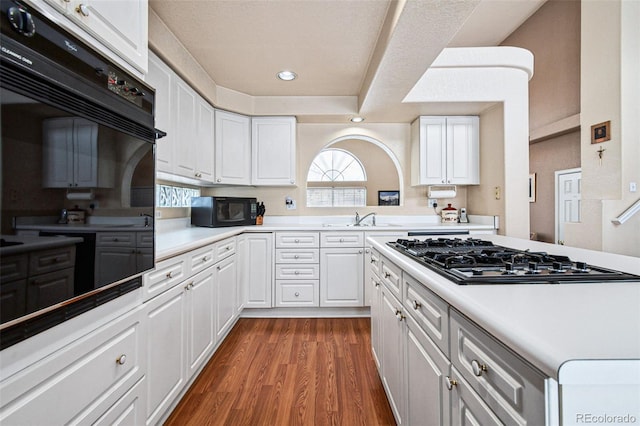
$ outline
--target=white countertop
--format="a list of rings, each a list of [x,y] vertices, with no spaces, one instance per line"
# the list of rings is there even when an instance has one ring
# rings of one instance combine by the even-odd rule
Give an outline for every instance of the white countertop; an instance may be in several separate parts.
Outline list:
[[[640,359],[640,282],[568,284],[552,285],[548,284],[458,285],[385,245],[386,238],[369,238],[368,242],[385,256],[441,297],[455,308],[505,344],[548,376],[556,379],[561,365],[569,360],[602,359]],[[545,250],[551,253],[566,255],[573,259],[640,275],[640,259],[636,258],[494,235],[483,235],[482,239],[490,240],[498,244],[521,249]]]

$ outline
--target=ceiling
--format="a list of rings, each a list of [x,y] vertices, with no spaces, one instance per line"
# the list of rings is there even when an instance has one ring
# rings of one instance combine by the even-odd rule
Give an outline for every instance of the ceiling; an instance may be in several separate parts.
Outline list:
[[[297,117],[302,122],[347,121],[352,115],[362,115],[369,122],[410,122],[418,115],[478,113],[488,104],[433,104],[421,103],[403,104],[402,100],[424,73],[444,47],[497,46],[547,0],[203,0],[150,0],[149,5],[217,85],[255,97],[312,97],[321,100],[341,96],[353,97],[355,107],[351,114],[325,112]],[[287,83],[275,77],[280,70],[290,70],[299,74],[296,80]]]

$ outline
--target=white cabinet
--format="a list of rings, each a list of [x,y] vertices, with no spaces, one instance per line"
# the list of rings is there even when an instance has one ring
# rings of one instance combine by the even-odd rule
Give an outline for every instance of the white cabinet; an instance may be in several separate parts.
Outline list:
[[[412,137],[411,159],[412,185],[448,185],[479,184],[479,118],[475,116],[456,116],[452,117],[436,116],[421,116],[411,125]]]
[[[215,110],[215,183],[223,184],[247,185],[251,184],[251,155],[250,118],[245,116],[220,110]]]
[[[146,369],[143,342],[146,333],[139,309],[134,309],[126,313],[112,318],[110,322],[76,338],[72,342],[57,349],[3,379],[0,383],[0,423],[9,425],[26,424],[42,425],[59,424],[93,424],[143,378]],[[3,352],[3,368],[16,361]],[[31,351],[23,356],[33,356]],[[77,324],[80,329],[83,324]]]
[[[400,238],[407,238],[408,233],[406,232],[369,231],[365,233],[364,237],[365,241],[364,275],[365,288],[364,289],[364,306],[371,306],[372,302],[372,293],[373,287],[367,284],[371,282],[373,271],[376,271],[379,280],[379,276],[380,256],[378,252],[373,250],[372,249],[370,244],[366,243],[367,238],[372,237],[384,237],[388,241],[394,241]]]
[[[165,180],[179,180],[183,177],[189,179],[189,183],[212,183],[214,178],[214,169],[215,165],[214,154],[215,125],[214,108],[182,79],[167,65],[151,52],[149,58],[149,72],[145,80],[156,89],[156,127],[166,132],[167,136],[159,140],[157,144],[156,162],[157,170]]]
[[[294,185],[296,177],[296,122],[295,117],[252,117],[251,148],[252,166],[251,180],[253,185],[281,186],[286,185]]]
[[[380,327],[382,302],[382,284],[378,275],[377,266],[373,265],[365,268],[371,271],[365,284],[369,289],[370,296],[371,338],[372,354],[378,370],[381,370],[381,331]],[[379,255],[377,252],[372,250],[373,256],[378,257]]]
[[[364,305],[364,232],[321,232],[320,237],[321,244],[320,255],[320,306],[327,307],[358,307]]]
[[[214,316],[218,311],[213,302],[215,298],[215,287],[216,271],[212,268],[208,268],[187,281],[184,286],[187,296],[185,308],[186,318],[185,322],[187,333],[187,351],[186,355],[187,365],[186,378],[192,377],[207,360],[209,354],[217,340],[214,328],[215,320]]]
[[[155,95],[155,127],[167,133],[166,136],[156,141],[156,169],[160,172],[173,173],[174,153],[176,136],[173,131],[176,127],[174,109],[175,111],[176,93],[176,76],[174,72],[152,52],[150,50],[148,72],[146,76],[146,82],[156,90]]]
[[[147,72],[148,32],[148,0],[45,0],[78,27],[96,39],[104,46],[142,73]],[[86,38],[80,33],[80,38]]]
[[[382,287],[382,299],[380,313],[381,343],[381,377],[394,416],[398,425],[407,424],[405,419],[404,358],[404,316],[401,304],[386,287]]]
[[[241,236],[244,240],[244,247],[240,252],[240,276],[239,285],[244,288],[245,297],[244,302],[246,308],[270,308],[273,306],[272,302],[273,280],[273,233],[248,233]]]
[[[319,234],[315,232],[276,232],[276,247],[275,276],[276,280],[275,297],[275,307],[316,307],[320,305],[319,298],[320,275],[319,254]]]
[[[98,143],[98,124],[79,118],[66,117],[45,120],[43,124],[43,187],[54,188],[82,188],[113,187],[115,164],[113,150],[105,143]]]
[[[227,332],[231,329],[237,316],[236,306],[237,286],[237,269],[236,256],[230,256],[217,264],[214,268],[215,296],[216,314],[216,335],[218,339],[222,339]]]

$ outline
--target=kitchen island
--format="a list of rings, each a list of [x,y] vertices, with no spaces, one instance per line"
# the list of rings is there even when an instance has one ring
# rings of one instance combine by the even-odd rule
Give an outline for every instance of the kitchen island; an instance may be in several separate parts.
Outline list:
[[[385,238],[369,238],[368,242],[384,261],[397,267],[402,277],[396,302],[401,323],[405,312],[415,316],[419,302],[411,306],[413,291],[426,289],[447,307],[442,311],[450,320],[445,333],[450,333],[449,345],[443,345],[442,353],[451,364],[449,372],[443,375],[444,386],[451,385],[450,379],[468,367],[467,379],[479,378],[476,391],[489,401],[490,411],[503,421],[518,423],[527,418],[522,413],[514,414],[522,402],[517,402],[527,391],[519,380],[506,373],[511,367],[505,364],[500,372],[490,362],[480,363],[476,360],[483,351],[477,347],[490,340],[515,359],[521,360],[533,373],[543,394],[544,416],[537,417],[533,424],[581,424],[589,416],[599,414],[627,416],[640,418],[640,281],[552,284],[503,284],[459,285],[388,246]],[[565,255],[587,263],[640,275],[640,262],[635,258],[492,235],[483,235],[482,239],[507,247]],[[410,405],[397,402],[396,412],[398,416],[412,418]],[[475,328],[482,337],[474,343],[465,327]],[[468,406],[453,405],[452,415],[456,415],[456,409],[474,411]],[[372,327],[378,326],[375,316],[378,311],[372,306]],[[614,408],[606,403],[613,396],[616,402]],[[485,424],[496,419],[490,416],[480,423]],[[473,352],[473,360],[464,353]],[[386,378],[391,385],[395,378]],[[384,274],[392,274],[391,267]],[[384,353],[383,346],[377,351]],[[412,330],[408,320],[407,329]]]

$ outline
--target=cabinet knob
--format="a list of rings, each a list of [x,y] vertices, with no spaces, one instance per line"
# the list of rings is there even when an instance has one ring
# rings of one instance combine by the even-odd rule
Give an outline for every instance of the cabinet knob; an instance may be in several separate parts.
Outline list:
[[[376,259],[372,258],[371,257],[370,263],[375,264],[377,262]]]
[[[295,292],[295,297],[299,297],[300,293],[299,292]]]
[[[166,278],[170,278],[168,279],[172,278],[172,272],[170,271],[166,274]]]
[[[414,310],[416,310],[420,308],[422,306],[421,303],[416,300],[413,301],[413,306]]]
[[[359,250],[358,253],[361,254],[363,253],[363,250]]]
[[[194,286],[193,282],[191,282],[185,286],[185,290],[191,290]]]
[[[207,256],[203,256],[202,260],[204,261],[202,262],[206,262],[208,259],[208,257]]]
[[[127,360],[126,354],[122,354],[116,359],[116,363],[119,365],[124,365],[126,362],[126,358]]]
[[[295,239],[294,241],[295,243],[299,243],[299,239]]]
[[[368,249],[365,249],[365,253],[370,253],[370,249],[366,248]]]
[[[295,275],[299,275],[300,272],[296,270],[294,273]]]
[[[457,381],[453,379],[448,376],[445,377],[446,382],[446,386],[449,391],[450,391],[454,388],[453,387],[457,385]]]
[[[217,182],[221,182],[221,178],[217,178],[216,181]]]
[[[111,240],[114,242],[118,242],[119,240],[119,239],[115,237]]]
[[[297,259],[299,258],[299,255],[294,255],[294,258]]]
[[[76,12],[86,17],[89,16],[89,11],[88,7],[84,4],[80,3],[76,8]]]
[[[401,310],[397,309],[396,312],[396,317],[397,317],[399,321],[403,321],[405,318],[405,316],[403,315]]]
[[[291,184],[295,184],[295,180],[291,179],[290,182]]]
[[[376,281],[377,282],[374,282],[375,287],[379,287],[380,285],[380,283]]]
[[[388,272],[386,272],[384,273],[385,277],[386,278],[390,278],[391,276],[392,275]]]
[[[471,363],[472,369],[475,376],[480,377],[483,373],[487,371],[487,367],[486,364],[482,364],[478,361],[474,359]]]
[[[219,264],[217,267],[218,272],[219,271],[221,270],[221,266]]]
[[[231,246],[228,246],[224,249],[228,250],[231,250]]]
[[[344,238],[340,238],[339,240],[341,243],[344,242]]]

